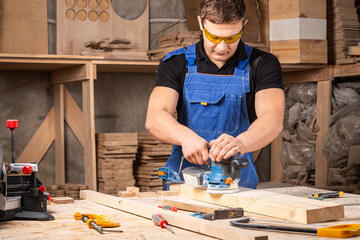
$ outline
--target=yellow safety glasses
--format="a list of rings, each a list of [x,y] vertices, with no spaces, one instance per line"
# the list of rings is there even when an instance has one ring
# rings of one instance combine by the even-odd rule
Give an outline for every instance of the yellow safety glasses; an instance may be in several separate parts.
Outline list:
[[[243,29],[238,33],[232,36],[226,37],[221,37],[214,35],[207,31],[207,29],[203,27],[203,30],[207,39],[211,41],[213,43],[218,44],[223,40],[224,40],[226,44],[230,44],[236,42],[241,36],[243,32]]]

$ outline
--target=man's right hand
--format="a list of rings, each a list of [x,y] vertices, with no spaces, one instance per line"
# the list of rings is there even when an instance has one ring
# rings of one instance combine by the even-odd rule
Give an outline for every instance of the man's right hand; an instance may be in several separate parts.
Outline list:
[[[182,151],[185,159],[189,161],[189,162],[197,165],[201,165],[210,164],[209,153],[210,144],[204,139],[196,134],[191,135],[193,136],[186,137],[182,143]]]

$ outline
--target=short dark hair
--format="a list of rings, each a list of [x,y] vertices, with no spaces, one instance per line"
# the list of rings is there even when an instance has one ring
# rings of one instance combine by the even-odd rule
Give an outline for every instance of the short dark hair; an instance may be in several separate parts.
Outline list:
[[[199,15],[202,21],[202,22],[206,19],[215,24],[232,23],[241,20],[245,17],[246,6],[243,0],[203,0],[200,5],[199,10]]]

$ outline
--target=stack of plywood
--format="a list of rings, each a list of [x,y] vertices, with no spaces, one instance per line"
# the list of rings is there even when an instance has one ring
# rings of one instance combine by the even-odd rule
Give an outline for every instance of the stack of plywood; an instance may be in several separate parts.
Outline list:
[[[315,1],[311,0],[269,0],[270,32],[270,51],[279,58],[280,63],[316,63],[327,64],[327,51],[326,28],[326,0],[319,0]]]
[[[135,163],[135,168],[136,186],[139,187],[141,192],[162,190],[162,180],[158,178],[158,169],[165,166],[165,164],[171,153],[172,145],[168,144],[162,143],[158,140],[148,133],[144,132],[139,132],[138,135],[139,147]]]
[[[134,186],[135,182],[133,172],[133,162],[136,158],[136,155],[138,142],[136,133],[100,133],[96,134],[97,154],[97,173],[98,191],[104,193],[115,194],[119,191],[124,191],[127,187]]]
[[[328,32],[329,50],[329,63],[334,64],[351,63],[356,62],[355,58],[349,56],[348,51],[349,47],[358,45],[358,38],[360,38],[360,30],[355,6],[353,1],[328,0],[327,5]]]
[[[56,184],[50,185],[48,186],[46,191],[49,193],[50,193],[51,197],[70,197],[74,199],[79,199],[79,191],[88,189],[88,187],[87,185],[71,183],[68,183],[64,184]]]
[[[180,31],[176,31],[167,34],[159,38],[158,43],[158,49],[150,50],[148,52],[148,56],[149,56],[151,60],[159,60],[163,58],[167,53],[175,50],[182,47],[186,47],[196,43],[200,40],[201,32],[202,31],[188,31],[184,32]]]

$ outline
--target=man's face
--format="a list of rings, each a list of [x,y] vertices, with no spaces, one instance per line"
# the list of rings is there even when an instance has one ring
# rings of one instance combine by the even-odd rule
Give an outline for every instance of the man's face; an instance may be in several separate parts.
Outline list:
[[[231,58],[235,52],[239,44],[240,38],[236,41],[232,43],[227,43],[223,40],[219,43],[215,43],[208,39],[208,38],[204,32],[204,27],[207,31],[207,32],[216,37],[230,37],[235,35],[239,33],[243,28],[246,22],[245,20],[241,20],[237,22],[233,23],[221,24],[215,24],[205,19],[202,25],[200,18],[198,18],[200,26],[203,31],[204,47],[206,53],[210,60],[216,64],[219,68],[225,64],[227,60]]]

